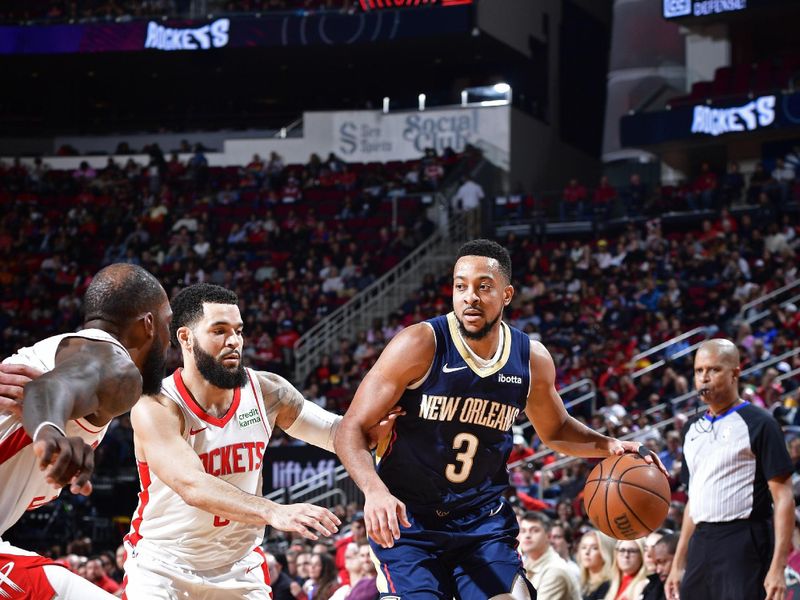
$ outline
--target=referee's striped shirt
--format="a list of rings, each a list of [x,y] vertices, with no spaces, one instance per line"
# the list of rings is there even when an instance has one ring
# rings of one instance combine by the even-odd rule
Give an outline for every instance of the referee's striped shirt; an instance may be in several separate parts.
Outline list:
[[[689,420],[683,430],[683,444],[684,462],[681,473],[681,480],[688,485],[691,517],[695,523],[717,523],[742,519],[761,520],[769,518],[772,514],[771,498],[767,482],[774,477],[791,474],[793,467],[779,425],[767,411],[744,401],[715,418],[707,413],[697,415]]]

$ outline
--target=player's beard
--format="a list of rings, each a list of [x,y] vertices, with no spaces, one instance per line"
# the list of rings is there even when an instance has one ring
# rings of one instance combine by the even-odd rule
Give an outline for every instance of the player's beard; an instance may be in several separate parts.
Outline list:
[[[244,366],[240,360],[238,367],[231,369],[227,368],[219,361],[214,357],[195,344],[192,350],[196,366],[198,370],[207,381],[216,387],[223,389],[234,389],[243,387],[247,382],[247,373]]]
[[[160,339],[155,339],[151,348],[145,359],[141,372],[142,376],[142,394],[155,395],[160,391],[165,373],[166,359],[165,353]]]
[[[502,316],[502,310],[494,320],[489,321],[481,328],[477,331],[471,332],[466,329],[461,319],[457,317],[459,331],[464,338],[477,341],[485,338]]]

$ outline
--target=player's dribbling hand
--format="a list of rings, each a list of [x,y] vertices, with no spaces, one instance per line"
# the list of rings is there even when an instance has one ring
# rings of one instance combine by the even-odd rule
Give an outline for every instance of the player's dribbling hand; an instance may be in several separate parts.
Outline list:
[[[22,413],[22,406],[24,387],[28,382],[39,377],[43,372],[26,365],[16,364],[0,364],[0,413],[10,413],[19,417]]]
[[[669,474],[659,457],[640,442],[630,441],[615,440],[609,449],[611,455],[621,455],[627,453],[631,453],[638,454],[643,457],[648,464],[655,464],[664,475],[669,479]]]
[[[393,547],[395,541],[400,538],[400,532],[399,525],[410,528],[411,524],[407,518],[406,505],[387,491],[383,491],[366,497],[364,508],[364,518],[367,535],[382,547],[387,548]]]
[[[39,468],[45,472],[45,478],[47,482],[57,488],[69,485],[72,493],[77,494],[89,495],[92,490],[90,479],[94,466],[94,450],[79,437],[66,437],[59,431],[53,427],[46,426],[40,429],[33,447],[34,451],[39,461]]]
[[[314,541],[318,539],[320,535],[327,537],[337,532],[341,521],[332,512],[325,508],[306,503],[279,505],[275,506],[269,520],[269,525],[278,530],[298,533],[307,539]]]

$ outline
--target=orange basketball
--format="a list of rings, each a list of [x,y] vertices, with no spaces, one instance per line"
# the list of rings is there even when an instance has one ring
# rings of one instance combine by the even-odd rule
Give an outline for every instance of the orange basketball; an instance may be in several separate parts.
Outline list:
[[[661,526],[668,512],[670,501],[670,487],[666,477],[655,464],[649,464],[638,454],[627,453],[621,456],[612,456],[605,459],[594,468],[588,478],[583,491],[583,500],[587,515],[597,528],[613,538],[629,540],[643,537]]]

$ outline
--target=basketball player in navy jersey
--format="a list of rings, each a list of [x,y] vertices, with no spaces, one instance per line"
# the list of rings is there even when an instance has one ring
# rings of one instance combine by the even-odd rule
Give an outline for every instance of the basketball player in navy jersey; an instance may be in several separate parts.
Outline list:
[[[512,446],[511,426],[524,410],[544,442],[554,450],[574,456],[601,457],[639,451],[639,442],[624,442],[601,435],[569,416],[556,390],[554,362],[544,346],[502,322],[503,309],[513,300],[510,255],[499,244],[488,240],[474,240],[461,247],[453,274],[453,312],[410,327],[393,338],[360,386],[334,441],[338,455],[365,495],[365,523],[379,566],[378,584],[382,599],[441,600],[532,599],[536,593],[527,581],[516,549],[518,526],[512,509],[501,497],[509,482],[505,463]],[[377,473],[367,443],[367,426],[398,404],[407,414],[397,419],[392,435],[378,446]]]

